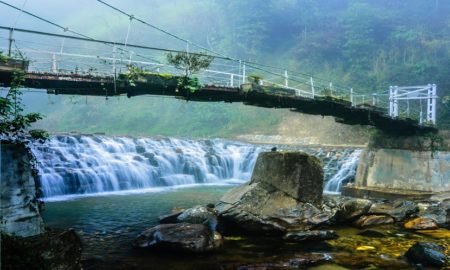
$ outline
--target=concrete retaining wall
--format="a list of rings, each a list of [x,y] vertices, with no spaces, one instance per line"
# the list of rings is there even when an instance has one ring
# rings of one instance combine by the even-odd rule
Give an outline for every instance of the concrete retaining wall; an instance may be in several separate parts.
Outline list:
[[[433,192],[450,192],[450,152],[413,151],[409,150],[391,149],[366,149],[362,153],[357,171],[355,182],[355,187],[368,187],[383,188],[407,190]]]

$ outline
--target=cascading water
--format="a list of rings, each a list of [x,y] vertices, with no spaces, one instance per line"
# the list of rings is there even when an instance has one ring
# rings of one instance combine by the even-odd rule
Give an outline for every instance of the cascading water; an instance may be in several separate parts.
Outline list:
[[[39,163],[40,179],[42,189],[46,200],[75,195],[95,194],[124,191],[129,192],[142,192],[148,190],[163,190],[168,187],[176,187],[200,184],[212,184],[217,185],[242,183],[249,180],[258,155],[262,151],[269,151],[271,146],[259,146],[217,139],[211,140],[194,140],[167,138],[140,138],[93,136],[61,136],[55,136],[44,144],[35,144],[32,149]],[[354,177],[356,167],[361,150],[308,147],[288,147],[288,149],[304,151],[321,159],[324,165],[325,192],[339,192],[341,184]]]
[[[220,140],[207,140],[197,141],[167,138],[155,139],[137,139],[121,137],[67,136],[56,136],[43,145],[35,145],[33,151],[40,165],[41,184],[45,198],[64,195],[99,193],[105,192],[144,189],[158,187],[213,183],[228,183],[245,182],[249,179],[260,149],[252,145],[242,144]]]
[[[324,190],[325,193],[334,194],[340,194],[341,188],[343,183],[346,182],[352,181],[354,178],[359,160],[360,155],[362,150],[357,150],[353,151],[349,156],[344,158],[340,161],[341,163],[339,171],[329,180],[326,183]]]

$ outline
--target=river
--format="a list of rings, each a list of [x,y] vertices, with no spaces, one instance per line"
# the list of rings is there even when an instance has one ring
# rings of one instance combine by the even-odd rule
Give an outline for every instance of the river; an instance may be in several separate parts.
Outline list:
[[[262,151],[270,151],[274,146],[279,150],[299,150],[307,152],[321,159],[324,165],[325,192],[337,194],[342,183],[353,180],[360,150],[356,148],[305,146],[259,145],[218,139],[209,140],[195,140],[172,138],[141,138],[69,135],[55,136],[44,145],[35,145],[32,150],[38,158],[45,203],[44,220],[49,227],[72,228],[81,236],[84,245],[83,258],[111,261],[118,260],[137,266],[141,269],[232,269],[238,265],[287,260],[302,251],[336,253],[331,247],[320,244],[293,245],[274,240],[236,237],[228,237],[224,249],[212,254],[196,255],[181,255],[141,252],[132,249],[131,245],[134,238],[142,231],[157,224],[158,216],[169,213],[175,208],[185,208],[217,202],[222,195],[231,188],[249,180],[258,155]],[[354,229],[337,228],[341,242],[358,234]],[[379,245],[385,246],[402,240],[393,232],[384,242],[379,241]],[[337,255],[338,259],[345,260],[345,256]],[[365,242],[364,238],[355,240]],[[352,260],[352,252],[348,257]]]

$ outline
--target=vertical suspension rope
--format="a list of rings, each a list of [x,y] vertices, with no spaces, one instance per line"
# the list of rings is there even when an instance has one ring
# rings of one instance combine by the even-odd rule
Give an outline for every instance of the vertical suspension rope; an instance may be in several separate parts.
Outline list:
[[[131,15],[129,17],[129,22],[126,35],[124,45],[124,50],[126,50],[128,43],[129,36],[130,34],[132,21],[134,17],[135,16]],[[129,60],[128,65],[131,65],[131,56],[132,52],[129,52]]]
[[[129,20],[129,22],[126,36],[124,45],[124,49],[126,50],[128,42],[130,32],[131,28],[132,21],[134,17],[133,15],[130,15]]]

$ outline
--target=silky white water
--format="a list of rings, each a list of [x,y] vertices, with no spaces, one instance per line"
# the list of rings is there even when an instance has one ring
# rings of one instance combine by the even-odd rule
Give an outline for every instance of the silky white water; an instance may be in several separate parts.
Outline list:
[[[159,192],[169,189],[199,185],[226,185],[243,183],[249,180],[258,155],[262,151],[269,151],[271,146],[254,145],[218,139],[208,140],[197,140],[166,138],[139,138],[75,135],[77,136],[55,136],[42,145],[36,143],[32,149],[39,163],[40,181],[45,200],[54,200],[65,199],[78,196],[93,196],[123,193]],[[325,181],[331,179],[326,186],[326,191],[330,188],[334,191],[340,189],[340,184],[335,183],[348,180],[355,173],[352,166],[356,166],[360,150],[348,149],[300,148],[294,150],[302,150],[319,157],[324,162]]]
[[[325,193],[334,194],[340,194],[341,188],[344,181],[349,181],[353,180],[355,175],[360,155],[362,150],[357,149],[347,157],[345,157],[340,161],[341,163],[339,171],[329,180],[326,182],[324,190]]]

